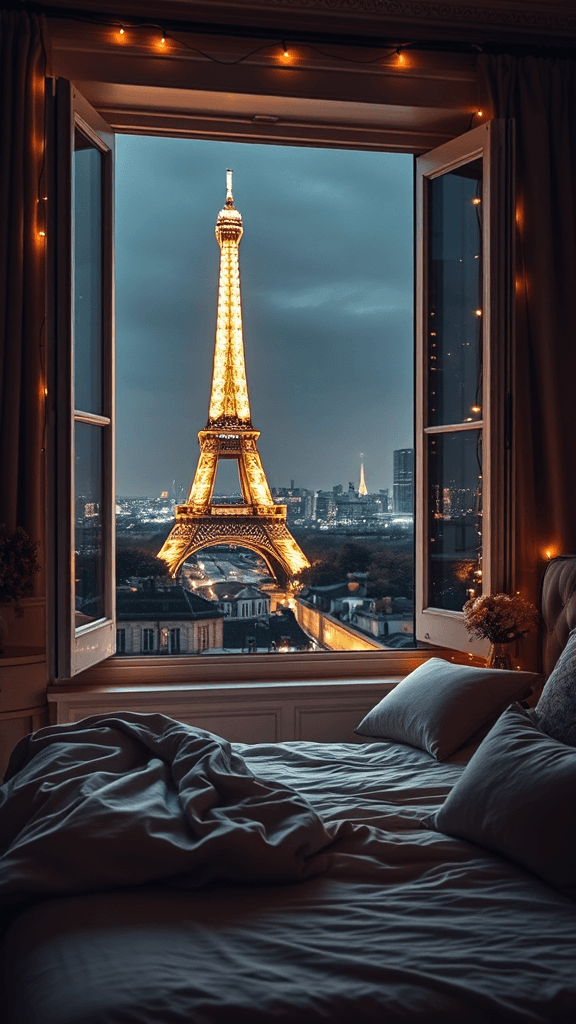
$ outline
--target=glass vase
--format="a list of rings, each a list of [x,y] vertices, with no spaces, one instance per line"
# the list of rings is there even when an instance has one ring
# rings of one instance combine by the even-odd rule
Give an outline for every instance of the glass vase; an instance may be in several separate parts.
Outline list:
[[[487,666],[492,668],[509,670],[513,669],[509,644],[495,642],[491,644],[489,655],[487,659]]]

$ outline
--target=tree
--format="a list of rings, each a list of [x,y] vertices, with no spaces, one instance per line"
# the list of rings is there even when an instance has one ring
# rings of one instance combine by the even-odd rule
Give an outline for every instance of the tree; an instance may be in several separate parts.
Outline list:
[[[373,554],[368,565],[368,596],[373,598],[392,597],[405,597],[413,601],[414,595],[414,565],[412,553],[386,550],[379,550]]]
[[[143,548],[124,544],[118,544],[116,550],[116,575],[118,583],[124,583],[129,577],[136,576],[146,578],[169,579],[169,574],[165,563]]]

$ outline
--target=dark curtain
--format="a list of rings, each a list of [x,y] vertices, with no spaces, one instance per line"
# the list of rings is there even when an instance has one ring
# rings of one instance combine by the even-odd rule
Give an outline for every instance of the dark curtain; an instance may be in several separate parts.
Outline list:
[[[513,352],[513,585],[535,601],[547,554],[576,553],[576,60],[549,58],[482,55],[479,59],[480,88],[494,117],[516,119],[516,333]]]
[[[43,19],[20,11],[3,11],[0,24],[0,520],[12,532],[18,524],[35,540],[42,540],[43,496],[42,456],[44,421],[45,238],[38,233],[44,228],[45,215],[43,198],[46,55],[42,40]]]

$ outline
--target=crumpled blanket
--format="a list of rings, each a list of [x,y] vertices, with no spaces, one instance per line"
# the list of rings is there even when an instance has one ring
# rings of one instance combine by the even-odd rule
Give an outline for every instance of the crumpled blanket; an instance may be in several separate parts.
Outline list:
[[[190,889],[217,879],[251,882],[289,882],[308,878],[327,870],[327,850],[339,836],[354,830],[350,823],[326,826],[305,798],[281,783],[258,779],[224,739],[159,714],[125,713],[120,717],[100,714],[72,724],[46,727],[24,738],[14,749],[0,793],[0,904],[14,904],[44,896],[81,893],[160,880]]]

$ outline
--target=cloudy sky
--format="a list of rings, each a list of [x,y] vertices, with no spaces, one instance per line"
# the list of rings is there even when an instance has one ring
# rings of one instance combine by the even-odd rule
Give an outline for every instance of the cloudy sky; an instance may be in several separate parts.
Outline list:
[[[240,256],[246,362],[253,425],[261,431],[259,448],[270,485],[328,489],[352,481],[358,486],[361,451],[370,492],[392,486],[392,450],[412,446],[413,329],[412,320],[412,156],[143,137],[118,136],[116,169],[117,383],[117,487],[119,496],[155,496],[171,488],[174,479],[188,490],[195,470],[198,452],[197,435],[207,418],[213,356],[219,253],[213,227],[224,201],[226,167],[234,170],[234,200],[245,221]],[[217,491],[238,490],[235,463],[227,463],[218,477]]]

